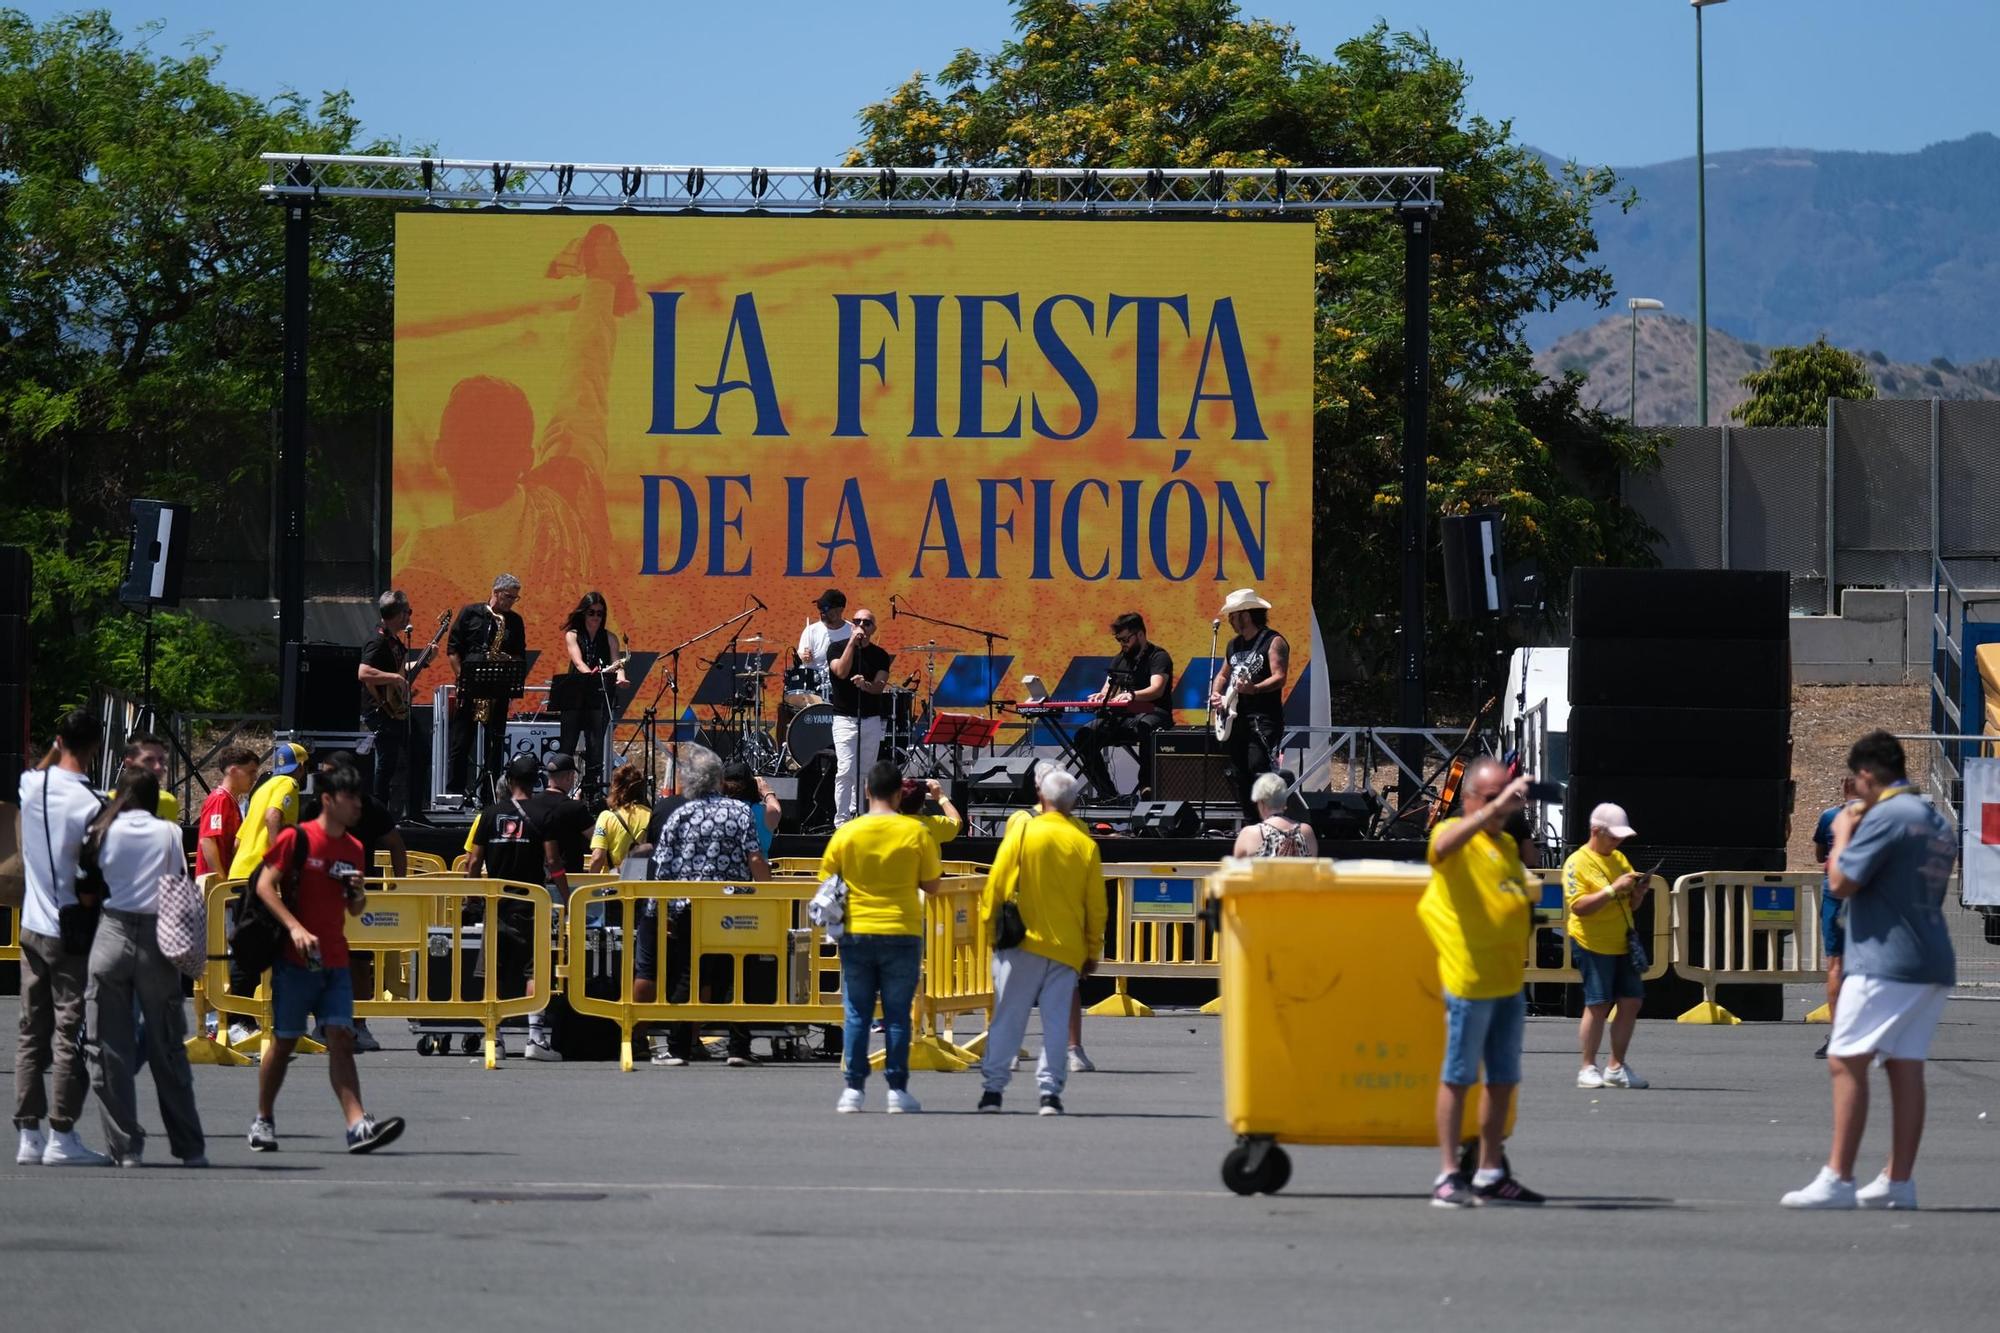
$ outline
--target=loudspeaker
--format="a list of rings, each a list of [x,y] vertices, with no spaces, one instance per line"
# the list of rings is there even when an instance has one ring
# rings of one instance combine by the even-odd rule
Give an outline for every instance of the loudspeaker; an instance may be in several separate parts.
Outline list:
[[[1199,834],[1199,819],[1194,807],[1184,800],[1150,800],[1136,803],[1131,811],[1128,831],[1130,835],[1166,838],[1193,837]]]
[[[357,728],[360,710],[358,676],[361,650],[357,647],[325,642],[287,643],[283,647],[281,685],[281,726],[295,731],[351,731]]]
[[[1791,716],[1789,708],[1682,708],[1587,705],[1570,709],[1568,737],[1568,771],[1573,775],[1620,773],[1636,776],[1689,776],[1698,778],[1787,778],[1791,771]],[[1712,753],[1701,745],[1708,738],[1727,738],[1726,750]]]
[[[1155,749],[1157,754],[1192,755],[1198,756],[1206,752],[1220,752],[1224,744],[1213,740],[1211,732],[1205,727],[1172,727],[1159,729],[1155,734]]]
[[[1036,761],[1033,755],[1018,756],[989,756],[974,760],[967,767],[965,781],[971,798],[986,803],[1000,802],[1018,805],[1030,805],[1036,802],[1034,771]]]
[[[1441,522],[1445,587],[1448,617],[1455,620],[1503,615],[1506,608],[1504,564],[1500,539],[1501,514],[1490,510],[1444,517]]]
[[[1567,789],[1565,832],[1568,843],[1578,846],[1589,838],[1589,813],[1598,803],[1611,802],[1624,806],[1636,834],[1632,841],[1639,848],[1693,846],[1778,849],[1782,860],[1792,802],[1792,782],[1782,778],[1731,779],[1702,776],[1668,778],[1628,774],[1624,775],[1573,775]],[[1626,852],[1636,865],[1643,865],[1641,850]]]
[[[1788,640],[1790,619],[1789,574],[1784,571],[1762,571],[1577,568],[1572,577],[1571,628],[1573,639],[1664,638],[1715,640]]]
[[[1332,840],[1346,840],[1364,837],[1380,808],[1380,801],[1372,791],[1308,791],[1297,793],[1307,812],[1307,820],[1322,843]]]
[[[1163,751],[1156,756],[1154,794],[1158,799],[1190,801],[1235,805],[1239,797],[1228,773],[1228,756],[1218,749],[1205,759],[1200,752],[1176,754]]]
[[[190,538],[189,523],[192,511],[185,505],[146,499],[130,500],[130,530],[128,559],[118,598],[121,603],[132,606],[176,606],[180,602],[182,574]]]
[[[1597,705],[1777,709],[1790,707],[1791,676],[1788,640],[1691,640],[1666,638],[1578,639],[1572,643],[1569,656],[1569,690],[1571,707]]]

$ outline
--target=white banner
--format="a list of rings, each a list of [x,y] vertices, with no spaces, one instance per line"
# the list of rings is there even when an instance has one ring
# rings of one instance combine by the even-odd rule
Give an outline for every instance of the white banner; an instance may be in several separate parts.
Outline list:
[[[1964,806],[1961,819],[1962,839],[1962,901],[1968,906],[2000,906],[2000,758],[1968,758],[1964,764]]]

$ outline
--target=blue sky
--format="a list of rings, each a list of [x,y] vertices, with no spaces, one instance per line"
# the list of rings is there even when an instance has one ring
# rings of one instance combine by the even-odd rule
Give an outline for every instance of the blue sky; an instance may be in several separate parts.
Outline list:
[[[164,19],[156,44],[171,47],[204,30],[225,48],[221,78],[252,93],[346,87],[371,130],[434,143],[448,156],[611,162],[807,165],[835,161],[856,136],[854,112],[917,70],[934,71],[962,45],[990,51],[1011,33],[1011,7],[1002,0],[740,0],[733,4],[584,0],[567,7],[514,0],[349,0],[336,6],[248,0],[153,0],[108,5],[121,28]],[[1708,149],[1770,146],[1904,151],[1996,126],[1991,57],[2000,47],[2000,4],[1977,0],[1730,0],[1705,12]],[[1324,54],[1379,16],[1397,28],[1424,29],[1473,75],[1472,109],[1493,118],[1512,117],[1519,139],[1563,157],[1633,166],[1692,155],[1693,16],[1684,0],[1434,0],[1351,4],[1328,0],[1247,0],[1243,12],[1292,24],[1308,50]],[[74,9],[76,4],[24,4],[36,18]]]

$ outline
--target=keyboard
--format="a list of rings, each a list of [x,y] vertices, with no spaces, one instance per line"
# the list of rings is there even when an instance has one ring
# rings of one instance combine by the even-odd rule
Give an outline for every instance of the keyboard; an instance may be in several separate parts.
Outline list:
[[[1079,701],[1062,701],[1051,699],[1038,700],[1026,700],[1018,702],[1011,706],[1017,714],[1027,717],[1037,717],[1063,713],[1091,712],[1104,711],[1138,713],[1151,712],[1156,705],[1149,703],[1112,704],[1105,702]]]

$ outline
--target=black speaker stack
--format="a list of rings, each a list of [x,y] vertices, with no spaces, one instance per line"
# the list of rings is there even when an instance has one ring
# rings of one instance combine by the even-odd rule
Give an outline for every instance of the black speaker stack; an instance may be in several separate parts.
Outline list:
[[[352,731],[359,726],[360,688],[358,681],[361,648],[344,644],[312,641],[285,644],[282,651],[281,711],[292,729],[300,731]]]
[[[1628,853],[1642,866],[1668,856],[1682,874],[1697,869],[1783,870],[1792,800],[1788,576],[1783,571],[1579,570],[1573,575],[1569,739],[1570,777],[1566,801],[1565,840],[1573,847],[1588,840],[1590,811],[1601,801],[1623,805],[1636,834]]]
[[[24,548],[0,545],[0,800],[12,801],[18,791],[19,775],[29,763],[30,665],[29,617],[32,603],[32,561]]]

